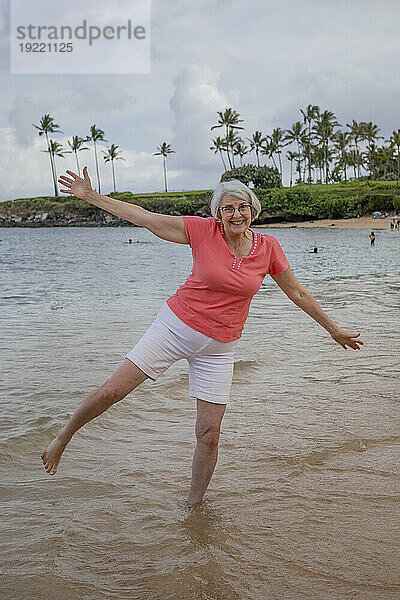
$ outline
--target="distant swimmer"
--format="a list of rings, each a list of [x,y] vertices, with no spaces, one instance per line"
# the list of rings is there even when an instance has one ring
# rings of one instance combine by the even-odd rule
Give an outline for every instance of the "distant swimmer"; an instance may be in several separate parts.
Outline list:
[[[369,236],[371,242],[371,246],[374,246],[375,242],[375,235],[373,231],[372,231],[370,235]]]
[[[142,240],[138,240],[132,241],[134,240],[130,239],[126,242],[122,242],[125,244],[148,244],[152,242]]]
[[[318,253],[318,249],[319,248],[315,247],[314,246],[313,251],[309,252],[312,253]]]

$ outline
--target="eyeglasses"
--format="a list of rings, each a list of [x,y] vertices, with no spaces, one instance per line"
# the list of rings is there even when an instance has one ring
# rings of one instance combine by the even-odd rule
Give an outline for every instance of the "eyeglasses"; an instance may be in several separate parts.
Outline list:
[[[227,215],[232,215],[235,213],[236,207],[230,205],[226,206],[220,207],[221,212],[222,212]],[[250,204],[242,204],[237,207],[241,215],[247,214],[251,211],[251,207],[252,208]]]

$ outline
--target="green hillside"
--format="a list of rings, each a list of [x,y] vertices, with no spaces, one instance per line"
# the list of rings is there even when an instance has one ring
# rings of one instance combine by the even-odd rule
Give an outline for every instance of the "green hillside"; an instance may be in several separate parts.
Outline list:
[[[322,185],[314,184],[310,192],[307,184],[286,188],[258,189],[254,190],[261,203],[262,209],[258,223],[282,220],[294,221],[311,219],[336,218],[344,218],[373,213],[377,210],[390,212],[400,207],[400,196],[396,194],[396,182],[361,182],[329,184],[327,189]],[[88,203],[72,196],[47,197],[22,198],[0,203],[0,222],[3,226],[44,225],[118,225],[124,222]],[[180,193],[176,192],[150,194],[132,194],[131,192],[111,193],[109,196],[138,205],[150,211],[168,214],[209,215],[210,189]]]

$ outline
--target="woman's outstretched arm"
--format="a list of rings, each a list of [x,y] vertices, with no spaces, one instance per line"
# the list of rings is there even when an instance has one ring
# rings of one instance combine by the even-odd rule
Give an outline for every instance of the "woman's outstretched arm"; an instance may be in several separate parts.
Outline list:
[[[287,270],[280,274],[271,276],[288,297],[298,306],[328,331],[333,339],[345,349],[348,347],[354,349],[359,349],[363,342],[359,339],[360,333],[355,334],[344,331],[329,318],[315,299],[307,289],[301,285],[289,267]]]
[[[90,179],[87,170],[87,166],[83,168],[83,179],[70,170],[66,171],[71,177],[61,176],[58,181],[67,189],[60,189],[61,192],[71,194],[88,202],[116,216],[138,225],[146,228],[157,236],[168,241],[184,244],[188,244],[188,240],[184,226],[183,218],[179,216],[165,215],[150,212],[139,206],[125,202],[106,196],[100,194],[92,189]]]

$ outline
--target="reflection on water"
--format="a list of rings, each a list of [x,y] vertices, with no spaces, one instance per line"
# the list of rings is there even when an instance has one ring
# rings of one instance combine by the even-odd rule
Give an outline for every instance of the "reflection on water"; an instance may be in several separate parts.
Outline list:
[[[191,509],[185,508],[194,444],[195,405],[188,397],[188,378],[185,360],[176,364],[156,383],[149,381],[78,433],[68,447],[56,477],[50,479],[42,469],[40,454],[86,393],[108,378],[149,325],[162,302],[189,274],[191,263],[190,248],[160,241],[141,229],[61,229],[2,229],[1,255],[3,275],[0,300],[2,320],[0,448],[2,517],[0,589],[4,598],[67,599],[197,599],[201,600],[328,599],[393,600],[400,597],[399,566],[399,429],[398,392],[400,347],[396,311],[400,303],[399,235],[395,232],[380,232],[374,249],[369,246],[368,231],[267,230],[279,239],[298,278],[309,288],[331,317],[348,330],[361,333],[366,346],[358,352],[344,351],[333,343],[328,334],[291,303],[268,277],[255,299],[237,352],[232,397],[224,418],[217,469],[203,504]],[[129,237],[144,244],[124,244]],[[319,254],[309,253],[315,245]]]

